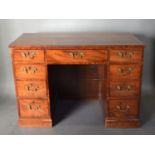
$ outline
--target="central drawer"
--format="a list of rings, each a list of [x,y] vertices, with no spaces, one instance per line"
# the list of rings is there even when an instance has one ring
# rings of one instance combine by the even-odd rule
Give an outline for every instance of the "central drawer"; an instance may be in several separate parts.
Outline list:
[[[47,50],[47,59],[48,63],[53,64],[104,64],[107,59],[107,52],[104,50]]]

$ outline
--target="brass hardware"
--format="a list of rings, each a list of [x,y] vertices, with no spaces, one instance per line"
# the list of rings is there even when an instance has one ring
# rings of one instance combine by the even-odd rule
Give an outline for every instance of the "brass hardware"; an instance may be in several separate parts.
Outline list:
[[[130,72],[134,71],[133,70],[133,68],[129,67],[128,70]]]
[[[129,111],[130,107],[129,105],[125,105],[127,106],[120,104],[122,105],[117,105],[116,108],[120,111],[118,112],[127,113]]]
[[[129,91],[132,89],[131,85],[128,85],[127,88],[128,92]]]
[[[32,52],[28,51],[27,52],[23,52],[21,53],[22,57],[27,58],[33,59],[36,55],[36,52]]]
[[[122,68],[118,68],[118,71],[121,73],[123,73],[123,69]]]
[[[83,58],[84,57],[84,53],[82,52],[80,52],[80,57]]]
[[[32,106],[31,105],[27,105],[27,109],[30,110],[32,110]]]
[[[121,90],[121,86],[119,84],[117,87],[118,90]]]
[[[32,102],[26,105],[27,110],[32,111],[38,111],[43,112],[45,111],[41,108],[40,103],[41,103],[43,102],[39,102],[39,103],[34,101],[34,99]]]
[[[132,57],[134,53],[133,52],[129,52],[128,55],[130,57]]]
[[[25,89],[29,91],[29,86],[25,86]]]
[[[118,72],[124,75],[125,75],[132,72],[134,70],[130,67],[127,69],[123,68],[125,69],[121,68],[118,68]]]
[[[36,104],[28,104],[27,107],[28,110],[31,110],[36,111],[40,109],[40,105]]]
[[[122,58],[129,57],[131,58],[132,57],[134,53],[132,52],[118,52],[118,56]]]
[[[74,58],[74,53],[70,52],[69,55],[70,57]]]
[[[35,92],[39,90],[39,86],[35,85],[34,86],[31,82],[31,84],[25,86],[25,88],[28,92],[29,91]]]
[[[39,70],[35,67],[34,67],[28,66],[30,67],[25,67],[24,66],[23,71],[28,74],[29,73],[35,73]]]
[[[26,73],[28,73],[28,69],[25,67],[24,66],[23,71]]]
[[[116,86],[117,90],[121,90],[125,89],[123,90],[127,89],[128,91],[132,90],[132,86],[130,85],[127,86],[127,88],[123,87],[123,88],[119,85]]]
[[[118,56],[123,57],[123,53],[122,52],[118,52]]]
[[[83,58],[84,57],[84,53],[82,52],[69,52],[69,56],[72,58],[74,58],[78,57]]]

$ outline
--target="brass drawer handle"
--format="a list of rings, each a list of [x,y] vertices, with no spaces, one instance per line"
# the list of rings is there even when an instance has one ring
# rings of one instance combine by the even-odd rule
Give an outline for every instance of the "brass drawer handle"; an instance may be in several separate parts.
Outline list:
[[[132,52],[118,52],[118,56],[121,58],[130,58],[135,54]]]
[[[40,105],[36,104],[28,104],[27,106],[27,110],[35,111],[40,110]]]
[[[118,56],[122,58],[123,56],[124,58],[124,54],[122,52],[118,52]]]
[[[123,106],[125,105],[117,105],[116,107],[119,112],[126,113],[129,111],[130,107],[129,105]]]
[[[31,83],[31,84],[25,86],[25,89],[28,91],[35,92],[39,90],[39,86],[37,85],[35,85]]]
[[[41,108],[40,103],[38,103],[33,100],[32,102],[26,105],[26,109],[30,111],[37,111],[40,110],[38,111],[43,112],[45,111]]]
[[[126,87],[122,87],[119,85],[116,86],[117,90],[121,91],[122,90],[126,90],[131,91],[132,90],[132,86],[130,85],[129,85]]]
[[[72,59],[73,58],[75,57],[75,54],[72,52],[70,52],[69,55]]]
[[[129,67],[128,69],[128,73],[129,71],[131,73],[133,70],[133,68]]]
[[[118,72],[123,75],[125,75],[130,74],[133,70],[133,68],[129,67],[128,69],[122,68],[118,68]]]
[[[133,52],[128,52],[128,57],[131,57],[135,54]]]
[[[33,73],[34,73],[38,72],[38,68],[29,66],[30,67],[24,67],[23,70],[26,74]]]
[[[84,57],[84,53],[83,52],[79,52],[81,53],[79,54],[82,59]]]
[[[132,90],[132,89],[131,85],[128,85],[127,88],[128,91]]]
[[[120,85],[118,85],[117,88],[119,90],[121,90],[122,89]]]
[[[22,52],[21,55],[22,57],[32,59],[36,57],[36,52],[35,52],[25,51],[27,52]]]
[[[78,57],[83,58],[84,57],[84,53],[82,52],[69,52],[69,56],[72,58],[80,58]]]

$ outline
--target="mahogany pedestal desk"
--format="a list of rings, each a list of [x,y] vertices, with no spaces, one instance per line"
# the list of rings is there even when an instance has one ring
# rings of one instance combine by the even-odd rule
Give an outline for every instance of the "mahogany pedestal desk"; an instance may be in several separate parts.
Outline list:
[[[19,125],[21,127],[52,127],[52,117],[50,108],[51,104],[49,95],[48,74],[47,65],[104,65],[104,79],[102,83],[101,93],[104,100],[104,109],[105,119],[104,121],[105,127],[116,127],[120,128],[137,127],[140,125],[140,105],[141,83],[143,60],[143,55],[144,45],[134,36],[130,34],[121,34],[99,33],[28,33],[21,36],[9,46],[11,49],[12,62],[13,66],[17,100],[18,101]]]

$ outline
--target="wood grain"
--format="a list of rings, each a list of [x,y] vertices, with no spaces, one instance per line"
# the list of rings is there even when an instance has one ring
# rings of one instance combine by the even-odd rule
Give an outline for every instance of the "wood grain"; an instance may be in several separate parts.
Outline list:
[[[52,103],[55,97],[53,95],[57,94],[61,96],[72,98],[76,96],[83,97],[102,97],[106,103],[104,104],[105,120],[105,127],[117,127],[121,128],[134,127],[139,127],[140,123],[140,100],[142,77],[143,58],[144,44],[133,35],[129,34],[103,33],[36,33],[32,34],[24,34],[11,44],[10,44],[14,75],[16,94],[18,102],[19,118],[19,126],[24,127],[52,127],[52,113],[50,103]]]
[[[107,55],[106,50],[47,50],[47,62],[50,64],[104,64],[107,58]]]
[[[129,81],[120,81],[118,82],[111,82],[110,85],[110,91],[109,89],[110,93],[110,97],[132,97],[139,96],[139,92],[140,84],[138,81],[131,81],[133,82]]]
[[[18,121],[18,123],[20,127],[29,128],[51,128],[52,126],[52,122],[51,118],[20,118]]]
[[[43,81],[19,81],[15,82],[17,83],[17,93],[19,97],[34,98],[46,98],[47,96],[47,92],[46,83]]]
[[[126,80],[138,80],[140,77],[141,69],[141,65],[137,64],[127,64],[121,65],[111,64],[110,67],[110,81]]]
[[[47,102],[49,101],[45,100],[41,99],[42,100],[38,99],[19,99],[20,113],[20,117],[23,118],[37,118],[44,117],[44,118],[49,116],[49,109],[48,104]]]
[[[138,118],[139,110],[139,105],[138,100],[134,99],[126,100],[121,99],[123,100],[110,100],[108,104],[109,112],[109,118],[116,118],[114,119],[118,118],[118,120],[123,120],[129,118]]]
[[[123,63],[122,62],[129,63],[136,62],[136,64],[139,60],[141,63],[142,57],[142,50],[138,50],[134,49],[136,50],[132,49],[133,50],[129,49],[122,49],[118,50],[111,50],[110,53],[110,62],[119,62]]]
[[[13,53],[13,58],[12,58],[14,63],[19,63],[17,62],[24,63],[43,63],[45,61],[44,58],[45,60],[44,55],[44,51],[42,50],[14,50],[12,51]]]
[[[138,119],[131,119],[123,120],[109,119],[105,119],[105,127],[110,128],[135,128],[140,127],[140,120]]]
[[[46,80],[46,66],[44,65],[36,65],[24,64],[26,65],[22,64],[16,64],[15,67],[15,73],[17,81],[19,79],[30,80],[30,79],[34,80],[38,79],[39,80]]]

